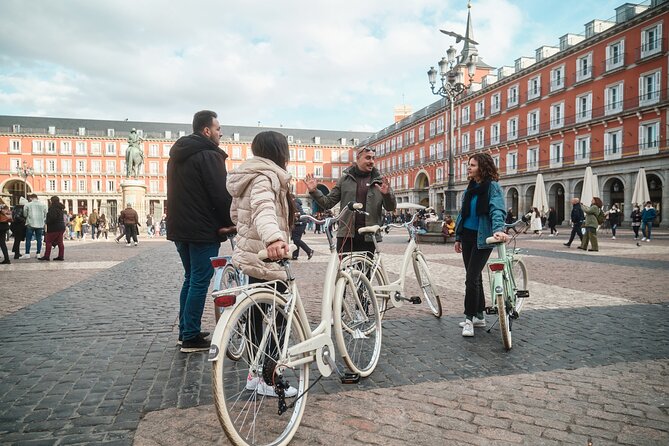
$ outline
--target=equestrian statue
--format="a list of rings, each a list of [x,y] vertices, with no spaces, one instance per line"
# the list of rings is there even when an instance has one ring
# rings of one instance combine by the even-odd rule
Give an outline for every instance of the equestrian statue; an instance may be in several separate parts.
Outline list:
[[[137,178],[140,172],[140,168],[144,163],[144,154],[140,144],[143,139],[138,136],[136,129],[133,128],[128,138],[128,147],[126,151],[126,175],[129,179],[131,177]]]

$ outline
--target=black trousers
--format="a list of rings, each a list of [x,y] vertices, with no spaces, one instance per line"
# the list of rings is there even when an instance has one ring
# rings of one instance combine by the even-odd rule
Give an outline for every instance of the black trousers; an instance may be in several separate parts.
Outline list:
[[[14,252],[16,258],[21,255],[20,252],[20,248],[21,242],[25,240],[26,232],[25,225],[21,228],[17,228],[13,232],[14,240],[12,248],[12,252]]]
[[[582,240],[581,224],[574,224],[571,231],[570,237],[567,243],[568,244],[570,245],[573,241],[576,235],[578,235],[579,239],[579,240],[583,241]]]
[[[308,254],[312,251],[310,247],[302,239],[302,238],[306,230],[306,225],[301,225],[295,227],[292,232],[292,238],[293,242],[298,248],[292,252],[292,258],[296,260],[299,256],[299,252],[300,248],[307,254]]]
[[[465,283],[466,287],[464,305],[464,314],[468,317],[472,317],[479,313],[485,312],[485,296],[482,281],[482,271],[493,249],[479,249],[476,242],[478,231],[469,230],[465,228],[460,238],[462,249],[463,259],[466,271],[466,278]]]
[[[367,252],[368,254],[373,256],[375,249],[374,243],[370,241],[365,241],[364,235],[356,234],[353,238],[337,237],[337,252],[342,253],[346,253],[354,251],[358,251]]]
[[[137,235],[138,235],[137,225],[131,224],[133,225],[125,225],[125,235],[127,243],[131,243],[131,238],[136,244],[138,241]]]
[[[264,318],[263,313],[268,311],[268,304],[259,304],[259,307],[253,307],[249,314],[250,336],[252,344],[249,347],[249,353],[252,359],[255,355],[263,334],[263,324]],[[273,362],[278,358],[280,345],[276,345],[275,337],[270,334],[265,350],[265,356],[262,361],[264,370],[273,370],[274,366]],[[276,327],[279,341],[282,345],[285,336],[286,319],[281,312],[276,311]],[[268,281],[249,276],[249,284],[262,283]],[[284,285],[279,283],[276,289],[284,294],[287,290]],[[270,377],[265,377],[266,381]]]

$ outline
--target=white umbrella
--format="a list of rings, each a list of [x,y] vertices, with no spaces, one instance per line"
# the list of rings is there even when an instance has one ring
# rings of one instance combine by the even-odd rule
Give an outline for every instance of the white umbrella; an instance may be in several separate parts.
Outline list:
[[[597,197],[601,198],[600,190],[599,189],[598,176],[594,173],[592,177],[593,178],[592,187],[592,193],[593,197]]]
[[[642,207],[646,202],[650,201],[649,191],[648,186],[645,170],[644,168],[640,168],[637,176],[633,194],[632,197],[632,205],[638,204]]]
[[[593,174],[590,165],[586,169],[583,184],[580,202],[586,206],[590,206],[593,196],[599,196],[599,192],[597,183],[596,178]]]
[[[538,174],[536,180],[534,193],[533,197],[532,206],[537,208],[541,214],[548,214],[548,204],[547,195],[543,178],[543,174]]]

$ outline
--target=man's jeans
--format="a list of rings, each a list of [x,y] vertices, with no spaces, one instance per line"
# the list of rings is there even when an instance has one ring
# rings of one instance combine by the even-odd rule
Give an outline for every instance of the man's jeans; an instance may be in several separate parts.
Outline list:
[[[192,243],[174,241],[185,271],[185,275],[180,295],[179,326],[179,335],[182,340],[189,340],[195,338],[201,331],[201,320],[206,300],[206,296],[214,270],[209,259],[218,255],[220,243]]]
[[[26,234],[25,251],[26,255],[30,253],[31,244],[32,240],[34,234],[37,241],[37,248],[36,252],[41,254],[42,240],[43,232],[43,228],[35,228],[30,226],[26,226]]]
[[[651,238],[651,230],[653,222],[651,221],[643,221],[641,227],[642,236],[650,240]]]

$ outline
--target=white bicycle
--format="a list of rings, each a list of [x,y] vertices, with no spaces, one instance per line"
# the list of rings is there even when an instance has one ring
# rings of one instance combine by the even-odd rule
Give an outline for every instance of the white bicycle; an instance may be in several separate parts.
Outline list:
[[[331,251],[324,282],[320,323],[312,331],[290,266],[289,255],[279,262],[285,269],[287,280],[248,285],[215,293],[213,298],[226,301],[225,309],[213,333],[209,359],[213,363],[212,382],[215,405],[219,420],[229,440],[236,445],[283,445],[288,444],[298,428],[306,406],[308,392],[321,378],[337,373],[344,383],[354,383],[372,373],[380,356],[382,333],[381,318],[372,286],[361,271],[342,269],[335,247],[332,225],[347,212],[355,209],[352,203],[336,218],[327,218],[324,225]],[[235,360],[223,353],[240,337],[244,339],[246,347],[240,358]],[[335,361],[335,351],[341,356],[352,373],[340,372]],[[315,362],[321,376],[310,384],[309,379],[310,364]]]

